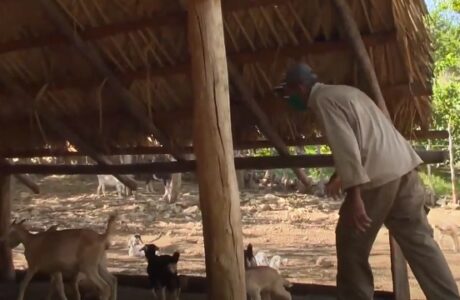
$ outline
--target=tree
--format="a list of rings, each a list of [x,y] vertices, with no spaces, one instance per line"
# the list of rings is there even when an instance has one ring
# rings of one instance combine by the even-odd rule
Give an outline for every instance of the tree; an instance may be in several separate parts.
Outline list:
[[[459,84],[460,73],[460,0],[442,0],[435,2],[435,8],[430,14],[428,21],[428,25],[432,34],[433,39],[435,68],[434,70],[433,93],[433,124],[436,129],[446,129],[450,121],[454,143],[459,145],[460,139],[460,82]],[[456,149],[456,161],[460,158],[460,149]],[[442,146],[447,148],[447,141],[443,141]]]

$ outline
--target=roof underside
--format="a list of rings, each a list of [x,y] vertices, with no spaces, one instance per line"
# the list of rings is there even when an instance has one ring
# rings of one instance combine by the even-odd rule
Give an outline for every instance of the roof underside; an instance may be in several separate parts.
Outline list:
[[[67,139],[47,126],[46,117],[55,118],[65,123],[91,144],[100,147],[123,147],[149,144],[149,133],[126,108],[94,66],[79,52],[50,19],[37,1],[23,0],[5,0],[0,3],[0,74],[23,89],[31,97],[25,100],[7,90],[4,81],[0,93],[0,150],[38,149],[46,146],[63,147]],[[58,4],[78,35],[97,50],[104,62],[141,105],[145,114],[167,137],[182,145],[190,144],[192,138],[193,100],[189,67],[186,12],[178,0],[51,0]],[[271,88],[280,81],[286,67],[295,60],[308,62],[318,74],[322,82],[355,85],[365,90],[363,78],[347,45],[343,40],[331,0],[290,0],[272,1],[223,0],[225,37],[228,59],[237,65],[257,100],[269,117],[274,128],[287,140],[313,135],[315,126],[308,114],[291,114],[285,104],[276,100]],[[398,128],[404,133],[429,124],[432,59],[430,40],[422,19],[427,12],[422,0],[348,0],[367,46],[391,114]],[[231,93],[233,131],[236,142],[260,139],[254,119],[235,93]]]

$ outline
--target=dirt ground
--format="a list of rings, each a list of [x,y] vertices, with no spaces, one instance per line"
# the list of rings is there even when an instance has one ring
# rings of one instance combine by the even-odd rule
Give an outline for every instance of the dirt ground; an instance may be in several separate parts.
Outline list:
[[[134,197],[118,199],[113,189],[107,188],[110,192],[104,197],[96,197],[97,176],[49,176],[37,179],[41,187],[41,195],[33,195],[21,185],[15,184],[13,191],[13,217],[27,219],[26,225],[36,230],[43,230],[54,224],[59,224],[60,228],[90,227],[101,232],[105,226],[108,215],[115,211],[119,213],[118,228],[109,251],[109,263],[111,271],[130,274],[145,274],[146,263],[143,257],[129,257],[127,243],[130,236],[135,233],[141,233],[144,243],[163,235],[155,243],[166,253],[178,250],[182,253],[179,268],[181,274],[204,275],[204,253],[202,233],[201,217],[198,207],[198,189],[195,184],[183,183],[181,199],[175,204],[167,204],[161,201],[162,187],[158,184],[156,193],[146,193],[142,185]],[[336,269],[334,228],[338,217],[339,202],[327,199],[295,194],[285,194],[264,190],[241,191],[244,244],[253,243],[256,252],[262,250],[270,256],[279,255],[288,262],[280,268],[281,273],[294,282],[335,285]],[[392,290],[388,236],[388,231],[381,229],[373,249],[371,257],[376,290]],[[432,224],[450,223],[459,224],[460,211],[456,210],[438,208],[431,211],[429,217]],[[445,237],[441,246],[451,267],[457,281],[460,282],[460,255],[453,250],[453,241]],[[14,250],[14,261],[17,269],[26,268],[22,245]],[[411,273],[410,279],[412,299],[425,299]],[[435,230],[435,236],[439,240],[440,236],[439,232]]]

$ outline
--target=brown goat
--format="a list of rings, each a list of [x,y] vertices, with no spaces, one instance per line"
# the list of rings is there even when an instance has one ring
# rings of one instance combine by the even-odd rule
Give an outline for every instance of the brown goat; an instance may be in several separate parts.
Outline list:
[[[106,268],[106,257],[105,252],[109,243],[109,238],[114,229],[115,221],[115,215],[109,217],[106,230],[103,234],[99,234],[92,230],[88,229],[69,229],[57,231],[52,229],[38,234],[32,234],[22,225],[23,221],[19,223],[14,222],[11,226],[8,238],[10,246],[18,242],[23,243],[25,249],[24,253],[28,266],[27,272],[25,277],[21,283],[17,300],[23,300],[25,291],[32,277],[39,271],[52,275],[52,283],[55,284],[62,299],[66,299],[62,278],[63,273],[69,276],[73,280],[75,292],[79,300],[78,283],[79,273],[83,273],[98,289],[101,293],[101,299],[105,300],[110,299],[116,299],[116,295],[117,285],[116,278],[109,273]]]

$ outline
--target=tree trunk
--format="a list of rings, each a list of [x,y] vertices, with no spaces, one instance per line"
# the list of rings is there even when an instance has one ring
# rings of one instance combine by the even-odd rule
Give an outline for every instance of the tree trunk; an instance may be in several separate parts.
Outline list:
[[[206,268],[208,284],[208,299],[242,300],[246,299],[241,218],[239,196],[233,154],[233,145],[231,129],[228,76],[224,38],[223,21],[220,0],[188,0],[189,45],[191,54],[194,101],[194,149],[197,161],[197,169],[200,197],[200,207],[202,212]]]
[[[449,142],[449,151],[450,171],[451,175],[452,193],[452,204],[455,205],[457,204],[456,183],[455,166],[454,147],[452,134],[452,130],[450,120],[448,124]]]

